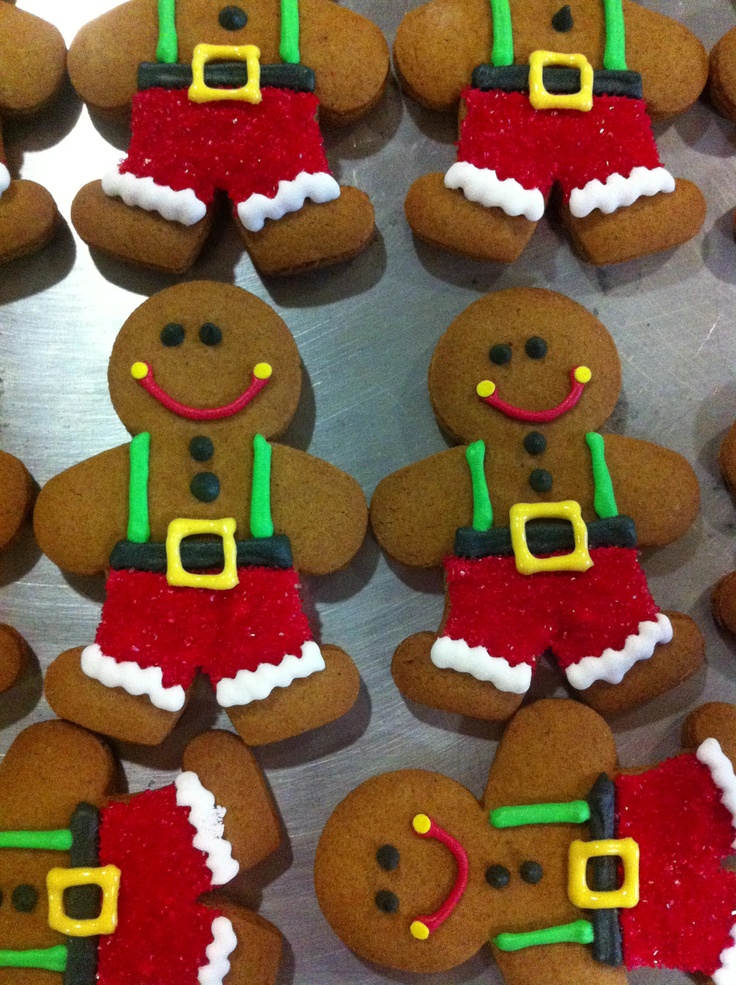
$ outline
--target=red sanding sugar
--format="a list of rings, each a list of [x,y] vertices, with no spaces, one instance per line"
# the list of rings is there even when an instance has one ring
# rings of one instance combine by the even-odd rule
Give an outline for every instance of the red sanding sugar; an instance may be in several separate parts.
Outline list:
[[[619,775],[616,780],[619,837],[632,837],[640,846],[640,903],[634,908],[620,911],[625,964],[627,968],[646,967],[668,968],[711,975],[720,967],[720,953],[732,945],[731,928],[736,922],[736,875],[722,868],[721,861],[731,855],[734,836],[730,813],[721,802],[721,793],[712,780],[709,768],[691,755],[681,755],[638,775]]]
[[[101,811],[100,846],[100,865],[113,864],[121,870],[118,927],[114,934],[100,937],[97,985],[198,985],[198,969],[207,964],[206,949],[213,939],[211,924],[220,912],[197,903],[198,897],[211,888],[211,873],[206,864],[206,854],[191,845],[196,830],[188,821],[189,809],[177,806],[175,786],[137,794],[128,803],[113,803]]]

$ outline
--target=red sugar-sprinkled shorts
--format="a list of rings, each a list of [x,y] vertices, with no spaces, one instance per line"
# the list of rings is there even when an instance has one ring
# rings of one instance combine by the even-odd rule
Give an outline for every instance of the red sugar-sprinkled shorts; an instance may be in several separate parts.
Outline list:
[[[136,795],[128,803],[112,803],[101,811],[100,844],[100,865],[112,864],[122,870],[118,904],[119,920],[115,933],[99,937],[97,985],[198,985],[198,969],[208,964],[206,950],[213,940],[212,923],[220,912],[197,902],[199,896],[212,888],[212,874],[206,863],[207,855],[192,845],[197,830],[189,823],[189,809],[177,805],[175,785]]]
[[[669,968],[711,976],[722,966],[722,953],[733,946],[731,931],[736,922],[736,874],[723,868],[721,862],[734,853],[731,845],[734,838],[731,815],[721,801],[721,792],[714,782],[708,767],[693,755],[682,755],[638,775],[620,775],[615,780],[619,821],[617,838],[632,837],[640,846],[640,902],[635,908],[619,910],[623,939],[624,962],[627,968],[648,967]]]

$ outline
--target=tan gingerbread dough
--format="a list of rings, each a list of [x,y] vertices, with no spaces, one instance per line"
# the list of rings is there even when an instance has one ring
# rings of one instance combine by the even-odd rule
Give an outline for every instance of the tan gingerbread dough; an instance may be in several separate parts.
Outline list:
[[[21,461],[8,453],[0,452],[0,550],[7,550],[16,538],[29,514],[34,494],[33,480]],[[27,645],[19,633],[10,625],[0,624],[0,691],[5,691],[13,684],[21,672],[27,653]]]

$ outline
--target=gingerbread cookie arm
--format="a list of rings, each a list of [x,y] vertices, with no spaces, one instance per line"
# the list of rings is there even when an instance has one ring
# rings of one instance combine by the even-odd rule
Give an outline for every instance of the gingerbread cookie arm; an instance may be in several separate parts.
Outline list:
[[[732,28],[721,39],[712,50],[710,57],[709,93],[712,101],[718,111],[729,120],[736,122],[736,28]]]
[[[559,944],[545,947],[533,948],[512,953],[506,953],[493,948],[495,958],[506,985],[535,985],[541,981],[546,985],[569,985],[573,982],[588,985],[624,985],[629,980],[623,968],[610,967],[596,962],[589,952],[589,947],[573,944]]]
[[[227,975],[227,985],[271,985],[277,978],[282,949],[282,937],[278,930],[270,923],[257,915],[232,903],[218,899],[216,907],[232,924],[238,943],[237,948],[230,957],[230,970]]]
[[[156,60],[158,32],[156,3],[149,0],[129,0],[85,25],[74,38],[68,55],[68,68],[72,83],[83,101],[93,108],[113,113],[129,111],[132,98],[137,90],[137,70],[140,62]]]
[[[372,498],[370,511],[372,527],[376,538],[387,553],[400,563],[413,567],[436,567],[444,557],[452,552],[456,530],[469,524],[472,518],[472,492],[470,475],[465,456],[466,447],[458,447],[432,456],[389,475],[380,482]]]
[[[614,485],[619,512],[635,520],[639,547],[656,547],[672,543],[684,535],[696,519],[700,501],[699,487],[694,471],[685,458],[675,452],[652,443],[619,435],[606,435],[606,458]]]
[[[273,456],[271,493],[275,531],[289,535],[291,542],[295,567],[304,574],[330,574],[346,566],[358,551],[364,539],[367,525],[367,509],[365,497],[359,485],[348,475],[330,464],[305,453],[283,445],[272,444]]]
[[[128,444],[102,453],[74,466],[50,480],[40,493],[34,512],[34,532],[40,548],[56,565],[73,574],[88,575],[99,573],[106,569],[113,546],[126,535],[128,503]]]
[[[65,75],[66,47],[60,32],[50,23],[6,3],[0,3],[0,31],[4,40],[0,57],[0,112],[7,115],[34,113],[51,100],[58,90]]]
[[[21,461],[8,453],[0,452],[0,549],[5,548],[16,535],[28,514],[33,494],[33,480]]]

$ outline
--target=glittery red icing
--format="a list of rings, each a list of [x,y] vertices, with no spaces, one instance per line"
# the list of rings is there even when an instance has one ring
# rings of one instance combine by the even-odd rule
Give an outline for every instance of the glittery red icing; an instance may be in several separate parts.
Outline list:
[[[209,206],[217,189],[225,191],[236,206],[254,194],[275,197],[281,180],[292,180],[303,171],[312,174],[330,172],[316,115],[319,103],[313,94],[266,87],[262,90],[263,100],[260,105],[233,101],[198,104],[189,101],[187,91],[155,88],[139,92],[134,96],[131,124],[132,134],[128,156],[120,167],[121,173],[131,173],[140,178],[151,177],[155,183],[178,191],[191,189],[202,202]]]
[[[648,967],[670,968],[711,975],[720,967],[720,952],[734,943],[729,932],[736,921],[736,875],[722,868],[721,861],[732,854],[733,830],[729,811],[721,804],[721,792],[712,781],[710,771],[691,754],[669,760],[641,775],[617,777],[618,837],[633,837],[640,846],[640,902],[636,908],[620,911],[625,963],[628,968]]]
[[[234,678],[240,669],[252,671],[264,664],[278,665],[286,655],[299,656],[303,643],[313,638],[301,605],[297,572],[292,569],[247,567],[238,569],[239,584],[228,591],[170,587],[164,574],[127,570],[110,572],[107,581],[107,595],[95,641],[104,654],[121,662],[134,661],[144,668],[155,666],[163,669],[163,685],[189,687],[198,668],[205,670],[214,685],[224,678]]]
[[[115,934],[100,937],[97,985],[198,985],[198,968],[207,964],[206,949],[213,939],[212,922],[220,912],[197,903],[198,897],[211,888],[211,873],[206,864],[206,854],[191,845],[196,831],[189,822],[189,809],[177,806],[174,785],[136,795],[128,803],[113,803],[101,811],[100,846],[100,865],[114,864],[122,871],[118,907],[119,923]]]
[[[546,196],[556,180],[560,183],[566,202],[574,188],[581,188],[594,178],[604,182],[614,173],[627,178],[635,167],[655,168],[660,166],[660,160],[644,101],[621,97],[604,96],[594,97],[592,110],[588,112],[569,110],[534,110],[526,93],[468,89],[463,93],[468,112],[462,124],[457,158],[480,168],[495,170],[499,179],[513,178],[527,189],[538,189]]]
[[[450,557],[444,562],[449,609],[444,635],[456,640],[464,640],[470,647],[483,646],[492,657],[504,657],[512,667],[525,663],[534,667],[544,651],[550,647],[563,670],[587,656],[600,656],[605,648],[622,649],[629,635],[637,632],[640,622],[655,619],[659,610],[652,599],[635,549],[607,547],[590,550],[594,565],[585,572],[542,572],[527,576],[517,572],[514,556],[469,559]]]

